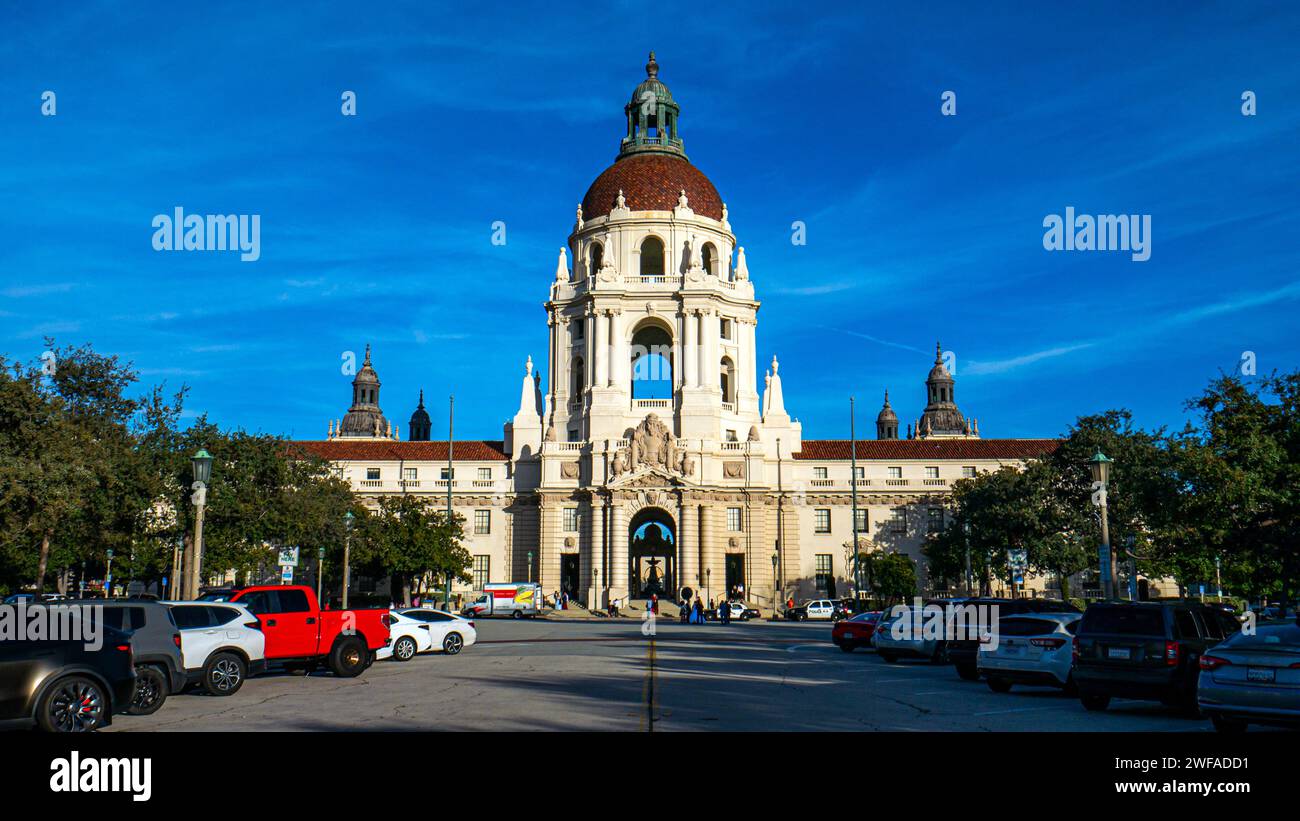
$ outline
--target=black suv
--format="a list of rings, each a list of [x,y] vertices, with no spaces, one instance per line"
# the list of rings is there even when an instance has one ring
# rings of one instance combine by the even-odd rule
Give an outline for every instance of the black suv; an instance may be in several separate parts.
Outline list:
[[[984,597],[957,600],[957,604],[963,607],[970,605],[996,607],[997,618],[1035,613],[1078,613],[1080,609],[1069,603],[1061,600],[1041,598],[1023,598],[1015,599]],[[977,667],[977,663],[980,641],[976,638],[961,638],[947,642],[947,654],[949,661],[953,663],[959,676],[965,680],[976,681],[980,678]]]
[[[125,711],[134,696],[135,680],[130,638],[127,634],[105,626],[99,636],[100,644],[93,647],[81,639],[37,640],[0,640],[0,720],[35,720],[42,730],[53,732],[84,732],[110,725],[113,714]]]
[[[1102,602],[1091,605],[1084,614],[1074,640],[1075,676],[1082,705],[1089,710],[1105,710],[1112,697],[1157,700],[1195,713],[1200,655],[1240,628],[1235,619],[1220,608],[1193,601],[1180,600],[1153,602]]]

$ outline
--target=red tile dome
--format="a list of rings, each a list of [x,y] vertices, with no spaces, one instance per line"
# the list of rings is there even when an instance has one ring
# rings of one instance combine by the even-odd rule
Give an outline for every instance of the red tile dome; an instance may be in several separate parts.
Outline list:
[[[716,220],[722,220],[722,201],[715,187],[707,177],[683,157],[666,152],[623,155],[595,179],[584,196],[582,206],[584,220],[608,215],[615,206],[620,189],[624,195],[626,207],[633,211],[670,211],[677,206],[679,194],[684,190],[690,207],[695,213]]]

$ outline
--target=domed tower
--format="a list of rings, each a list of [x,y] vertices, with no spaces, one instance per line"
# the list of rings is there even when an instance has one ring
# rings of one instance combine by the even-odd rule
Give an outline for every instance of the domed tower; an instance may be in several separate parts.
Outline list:
[[[888,390],[885,390],[884,404],[876,420],[877,440],[898,440],[898,432],[899,420],[891,406],[889,400]]]
[[[429,441],[431,434],[431,420],[423,402],[423,391],[421,390],[419,396],[419,400],[417,408],[411,415],[408,425],[408,436],[410,441]]]
[[[367,344],[363,366],[357,373],[352,383],[353,387],[352,405],[339,426],[338,436],[349,438],[365,438],[388,439],[391,434],[389,425],[379,405],[379,396],[380,382],[371,362],[370,344]]]
[[[927,406],[917,426],[916,434],[918,438],[951,438],[972,436],[972,432],[969,425],[955,403],[954,388],[955,380],[943,363],[941,344],[936,343],[936,360],[926,380],[927,392]]]
[[[758,307],[743,250],[737,247],[725,204],[712,182],[686,158],[679,129],[680,106],[659,76],[659,64],[651,52],[645,75],[624,106],[625,129],[615,161],[594,179],[578,207],[574,227],[560,255],[546,308],[551,328],[549,382],[541,427],[547,439],[562,441],[618,440],[654,412],[677,437],[718,441],[742,438],[765,418],[758,397],[755,328]],[[791,425],[780,406],[772,421]],[[787,449],[796,440],[786,432]]]

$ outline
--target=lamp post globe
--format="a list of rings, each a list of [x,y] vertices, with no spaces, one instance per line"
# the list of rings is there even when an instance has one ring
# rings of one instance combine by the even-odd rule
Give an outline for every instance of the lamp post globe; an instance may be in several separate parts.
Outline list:
[[[191,457],[192,468],[194,481],[201,483],[206,486],[210,480],[213,457],[205,449],[201,449]]]
[[[1089,465],[1093,480],[1104,484],[1108,483],[1110,467],[1113,461],[1099,450],[1089,459]]]
[[[1101,576],[1104,589],[1105,598],[1111,600],[1117,598],[1118,572],[1116,565],[1116,557],[1109,538],[1107,490],[1110,470],[1113,461],[1098,449],[1089,461],[1089,465],[1097,494],[1093,497],[1099,506],[1101,533],[1101,544],[1099,552]]]

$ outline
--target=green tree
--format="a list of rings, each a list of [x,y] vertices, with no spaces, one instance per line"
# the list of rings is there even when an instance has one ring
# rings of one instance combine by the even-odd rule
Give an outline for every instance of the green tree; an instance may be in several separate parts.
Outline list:
[[[461,543],[463,536],[463,518],[455,514],[450,518],[429,499],[406,495],[380,497],[376,508],[360,520],[359,534],[362,549],[358,556],[359,563],[366,565],[377,575],[384,574],[392,577],[394,591],[400,591],[401,602],[409,607],[413,586],[417,583],[449,578],[470,581],[471,556]]]

